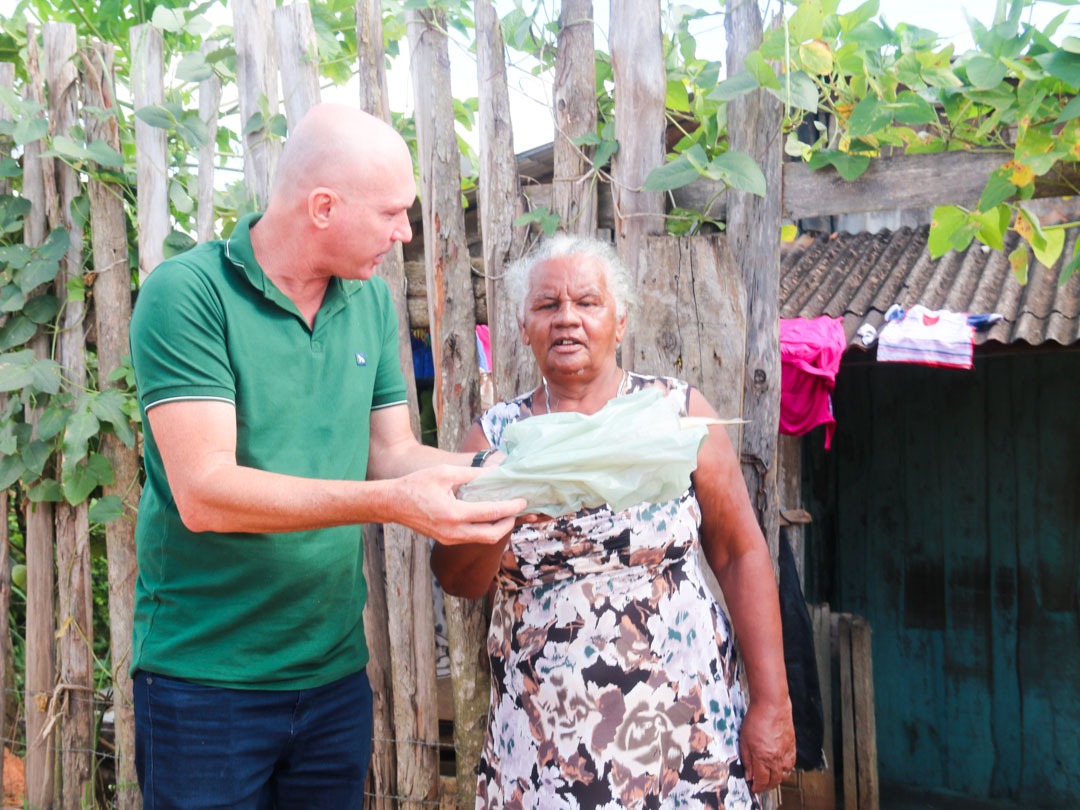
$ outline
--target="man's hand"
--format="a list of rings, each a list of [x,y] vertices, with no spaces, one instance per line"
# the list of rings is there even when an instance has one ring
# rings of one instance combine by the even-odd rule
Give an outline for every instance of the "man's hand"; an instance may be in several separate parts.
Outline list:
[[[468,502],[457,499],[456,488],[483,473],[483,468],[461,467],[449,465],[440,465],[412,473],[393,482],[404,495],[392,505],[392,522],[400,523],[445,545],[474,544],[492,545],[503,539],[514,527],[515,515],[526,508],[527,502],[523,498],[493,502]]]
[[[752,695],[742,724],[739,739],[740,752],[746,778],[753,792],[760,794],[776,788],[786,775],[790,774],[795,764],[795,740],[790,701],[775,706],[761,702],[754,702]]]

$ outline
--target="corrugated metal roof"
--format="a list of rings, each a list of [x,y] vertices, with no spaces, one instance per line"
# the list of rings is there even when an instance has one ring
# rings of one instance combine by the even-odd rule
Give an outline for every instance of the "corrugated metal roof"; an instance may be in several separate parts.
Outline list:
[[[1054,268],[1045,268],[1032,257],[1027,284],[1020,285],[1013,274],[1006,255],[1016,247],[1020,237],[1010,231],[1003,253],[974,242],[966,251],[949,253],[933,261],[927,246],[929,226],[873,233],[806,235],[783,247],[780,288],[780,317],[842,317],[848,342],[861,346],[855,335],[864,322],[880,330],[886,310],[894,303],[908,309],[918,303],[928,308],[980,314],[1000,313],[1004,318],[985,332],[977,332],[976,344],[990,343],[1039,345],[1051,341],[1067,346],[1080,342],[1080,274],[1074,274],[1064,286],[1057,285],[1062,266],[1072,257],[1079,228],[1068,229],[1062,257]]]

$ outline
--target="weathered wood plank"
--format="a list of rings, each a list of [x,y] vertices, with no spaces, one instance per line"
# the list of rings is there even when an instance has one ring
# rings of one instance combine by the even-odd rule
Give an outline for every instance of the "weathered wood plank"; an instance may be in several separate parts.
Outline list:
[[[472,278],[460,191],[460,167],[451,96],[445,91],[451,84],[446,18],[443,10],[409,11],[406,18],[411,52],[424,228],[431,340],[435,377],[434,396],[439,448],[457,450],[481,406]],[[486,666],[480,666],[486,647],[486,621],[480,601],[446,597],[445,604],[454,700],[454,733],[457,774],[467,778],[458,779],[458,807],[471,807],[476,800],[468,776],[475,773],[484,740],[491,679]]]
[[[853,616],[850,625],[851,665],[851,677],[853,693],[858,801],[859,810],[879,810],[879,801],[872,651],[871,646],[871,628],[863,617]]]
[[[273,9],[273,20],[286,118],[291,129],[301,119],[308,109],[320,100],[319,67],[317,43],[309,4],[302,2],[296,2]]]
[[[91,777],[94,742],[93,609],[90,562],[88,503],[72,504],[63,501],[56,506],[56,559],[58,579],[59,705],[63,709],[60,730],[60,800],[63,807],[79,807],[85,795],[92,795]],[[81,190],[78,176],[70,166],[58,160],[53,163],[56,207],[49,210],[50,228],[67,230],[70,243],[55,282],[55,294],[62,306],[61,329],[57,343],[57,359],[64,370],[65,382],[75,391],[83,390],[88,379],[85,334],[86,303],[69,294],[72,285],[82,283],[83,231],[71,216],[71,206]],[[43,46],[51,134],[68,133],[78,120],[77,34],[73,23],[44,23]],[[63,452],[62,467],[76,464]]]
[[[27,742],[25,769],[28,802],[31,807],[47,807],[55,800],[55,750],[52,736],[48,731],[48,704],[55,682],[55,585],[53,549],[55,544],[54,506],[47,502],[33,504],[25,503],[27,581],[25,706]],[[48,233],[42,152],[44,147],[40,140],[24,145],[23,196],[31,202],[31,210],[24,221],[24,241],[29,247],[41,246]],[[27,99],[44,109],[44,80],[41,74],[37,26],[27,23]],[[40,330],[30,343],[36,359],[50,358],[50,343],[47,335]],[[44,404],[25,407],[25,420],[36,435]],[[30,293],[34,295],[44,292],[43,287]]]
[[[137,185],[136,213],[139,250],[139,271],[140,283],[164,258],[164,242],[170,231],[168,200],[168,164],[166,132],[134,117]],[[163,39],[161,31],[148,22],[131,28],[129,34],[131,61],[131,86],[135,112],[144,107],[162,103],[164,98],[163,79]]]
[[[20,714],[15,689],[15,667],[14,648],[9,623],[0,628],[0,687],[4,695],[0,702],[0,740],[9,738],[7,717],[16,718]],[[8,489],[0,492],[0,515],[6,516],[0,525],[0,615],[9,615],[12,583],[10,555],[10,531],[7,518],[9,507]],[[15,67],[13,63],[3,61],[0,65],[0,87],[10,92],[14,90]],[[0,158],[11,157],[12,140],[6,136],[0,135]],[[4,177],[0,182],[0,195],[11,194],[11,182]],[[3,795],[3,751],[0,747],[0,795]],[[0,121],[11,122],[11,116],[6,108],[0,108]],[[8,394],[3,392],[0,396],[0,410],[5,410],[8,403]],[[7,318],[0,317],[0,327]]]
[[[508,265],[524,252],[529,229],[513,224],[525,208],[514,152],[502,31],[497,12],[490,0],[478,0],[474,9],[477,38],[477,73],[479,90],[480,180],[477,195],[479,203],[479,231],[484,237],[481,245],[485,306],[477,302],[476,322],[489,324],[495,399],[505,399],[534,386],[539,379],[532,353],[521,343],[517,325],[516,302],[507,300],[503,278]]]
[[[780,198],[781,192],[780,103],[761,89],[735,99],[729,105],[729,148],[749,154],[763,170],[766,191],[763,197],[733,189],[729,192],[727,238],[734,263],[746,273],[747,317],[746,371],[744,376],[743,417],[749,421],[743,428],[740,452],[744,476],[755,512],[775,562],[778,550],[777,440],[779,421],[781,370],[779,355]],[[758,46],[762,38],[761,16],[756,3],[740,3],[725,14],[728,71],[735,72],[742,68],[746,54]]]
[[[370,653],[368,672],[373,690],[374,739],[370,769],[370,810],[395,810],[398,795],[411,795],[398,784],[398,761],[407,762],[406,775],[437,760],[434,749],[418,747],[430,745],[437,732],[437,699],[433,685],[424,680],[423,689],[411,692],[407,686],[415,680],[414,672],[434,670],[434,614],[431,599],[415,600],[411,591],[413,572],[425,570],[428,552],[426,541],[400,524],[365,526],[364,573],[368,586],[368,601],[363,615]],[[378,0],[356,0],[360,106],[369,113],[389,123],[391,119],[387,92],[381,4]],[[402,245],[396,243],[380,265],[380,275],[386,279],[394,302],[411,425],[414,435],[420,436],[419,409],[411,351]],[[411,741],[419,724],[426,734],[416,748],[399,749],[399,734],[405,731]],[[416,648],[403,644],[402,631],[418,639]],[[420,594],[430,594],[430,574],[420,586]],[[399,729],[395,718],[400,715],[409,723]],[[424,719],[416,720],[417,710]],[[391,616],[396,620],[391,630]]]
[[[853,181],[846,181],[833,169],[812,170],[803,162],[786,162],[783,167],[783,195],[782,216],[787,219],[800,219],[820,216],[923,208],[947,204],[970,205],[977,203],[990,174],[1011,158],[1010,154],[1002,152],[948,152],[873,159],[865,173]],[[1080,164],[1074,163],[1062,166],[1048,176],[1037,179],[1035,197],[1049,197],[1075,194],[1080,184]],[[707,185],[701,184],[702,198]]]
[[[244,139],[244,172],[248,193],[258,209],[264,209],[269,199],[269,192],[281,147],[280,141],[269,133],[267,116],[278,115],[278,74],[272,37],[272,20],[273,0],[230,0],[233,16],[241,129],[245,130]],[[249,125],[256,115],[263,115],[263,126],[249,129]]]
[[[591,158],[595,148],[576,145],[574,141],[584,135],[595,133],[597,122],[595,74],[593,8],[592,0],[562,0],[559,17],[553,97],[555,124],[555,136],[553,144],[553,198],[551,210],[559,215],[564,231],[590,236],[594,235],[597,227],[597,175],[592,169]]]
[[[114,483],[104,487],[104,494],[122,499],[124,516],[105,525],[109,591],[110,660],[113,696],[116,803],[118,810],[138,810],[141,806],[134,756],[135,723],[130,672],[135,582],[137,574],[134,529],[141,489],[139,456],[135,447],[127,447],[112,432],[102,436],[102,451],[113,467]],[[109,378],[122,364],[129,351],[128,336],[132,304],[126,217],[121,188],[91,177],[87,188],[90,204],[95,327],[100,390],[120,387]],[[114,45],[94,40],[89,43],[82,60],[85,104],[91,109],[112,112],[107,118],[99,113],[84,115],[88,143],[99,141],[120,152],[121,142],[115,92]]]
[[[834,614],[832,618],[837,650],[836,656],[839,669],[839,680],[841,744],[842,750],[843,810],[859,810],[858,795],[854,700],[852,670],[852,655],[850,625],[850,614]]]
[[[202,242],[211,240],[214,236],[215,215],[214,204],[215,187],[214,182],[216,141],[219,110],[222,90],[220,78],[215,73],[198,84],[199,117],[207,128],[207,142],[198,150],[198,176],[196,225],[197,241]],[[210,42],[204,42],[202,51],[208,57],[218,46]]]
[[[615,89],[615,130],[620,147],[612,162],[612,193],[615,215],[616,247],[620,257],[630,270],[635,282],[642,271],[639,253],[645,236],[664,233],[664,197],[660,194],[640,191],[649,173],[665,161],[665,128],[666,74],[663,59],[659,0],[641,0],[633,3],[615,2],[610,3],[610,46]],[[633,329],[629,329],[623,342],[622,360],[627,369],[634,370],[637,338]]]

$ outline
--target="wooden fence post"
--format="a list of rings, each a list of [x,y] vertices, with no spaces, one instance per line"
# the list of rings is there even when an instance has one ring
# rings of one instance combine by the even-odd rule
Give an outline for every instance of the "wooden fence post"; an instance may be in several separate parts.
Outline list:
[[[264,209],[268,201],[271,183],[280,153],[281,144],[270,132],[268,119],[278,113],[278,79],[274,56],[272,17],[273,0],[229,0],[233,15],[241,128],[244,132],[244,171],[249,195],[258,209]],[[261,114],[262,126],[254,126]]]
[[[779,503],[776,468],[780,389],[779,331],[780,223],[781,193],[780,102],[764,90],[757,90],[729,102],[729,149],[746,152],[759,164],[765,177],[766,191],[764,198],[736,189],[729,190],[727,236],[734,263],[746,273],[747,309],[746,371],[744,378],[743,417],[749,421],[743,428],[740,452],[744,475],[758,521],[767,540],[774,565],[778,555]],[[761,44],[762,24],[757,4],[741,3],[730,8],[725,16],[729,76],[741,69],[746,54]]]
[[[595,235],[597,224],[597,174],[590,163],[593,148],[574,144],[575,139],[595,132],[597,123],[593,0],[563,0],[560,9],[553,96],[555,124],[553,154],[552,211],[559,215],[563,230],[569,232],[589,236]]]
[[[51,502],[29,503],[25,504],[27,579],[25,706],[27,739],[26,772],[27,801],[30,807],[49,808],[53,807],[55,792],[55,751],[47,706],[55,684],[55,576],[53,551],[55,543],[54,507]],[[31,210],[24,221],[24,242],[31,247],[40,246],[47,237],[46,200],[41,153],[45,150],[41,140],[24,145],[23,196],[31,202]],[[27,99],[44,108],[44,81],[40,70],[37,26],[27,24]],[[36,360],[50,358],[49,338],[40,329],[30,343]],[[36,436],[43,407],[39,404],[25,408],[25,420]],[[44,285],[29,295],[43,294],[46,290]]]
[[[221,92],[221,79],[215,74],[198,83],[199,116],[207,128],[207,142],[199,148],[198,165],[196,226],[197,230],[197,241],[201,243],[213,239],[215,215],[214,204],[214,183],[216,139]],[[207,56],[218,47],[206,41],[202,49],[203,54]]]
[[[166,132],[134,117],[137,187],[137,230],[139,249],[139,276],[140,286],[146,277],[164,258],[164,242],[170,231],[168,202],[167,147]],[[161,32],[151,24],[146,23],[131,28],[129,34],[131,61],[130,80],[135,112],[144,107],[162,103],[164,97],[163,78],[163,40]]]
[[[396,796],[406,794],[398,786],[398,757],[413,756],[413,750],[398,750],[395,708],[399,702],[405,707],[414,697],[405,692],[407,681],[397,678],[399,653],[391,648],[390,615],[413,617],[417,606],[413,604],[409,587],[413,571],[424,568],[414,558],[426,559],[426,544],[413,532],[400,524],[370,525],[364,527],[364,574],[368,587],[368,600],[363,614],[370,656],[368,672],[373,691],[373,745],[369,777],[371,810],[391,810],[397,807]],[[391,119],[387,94],[381,4],[378,0],[357,0],[356,7],[360,105],[364,110],[390,124]],[[420,436],[419,408],[410,346],[411,338],[407,308],[403,252],[400,244],[396,244],[379,267],[390,288],[398,321],[398,333],[402,367],[406,383],[411,426],[415,435]],[[434,648],[434,607],[420,610],[432,623],[430,641]],[[411,672],[412,652],[406,654]],[[428,705],[426,709],[437,714],[436,706]],[[424,697],[434,700],[430,691],[425,690]]]
[[[475,14],[479,102],[480,160],[478,197],[488,324],[492,351],[492,373],[496,401],[511,397],[537,384],[538,374],[531,352],[521,343],[517,325],[516,307],[518,302],[506,300],[504,275],[509,264],[524,252],[529,229],[512,224],[524,209],[510,123],[509,96],[501,24],[491,0],[476,0]]]
[[[320,101],[317,45],[310,7],[307,3],[297,2],[273,10],[273,21],[287,120],[291,129],[309,108]]]
[[[56,505],[56,557],[58,580],[58,621],[60,682],[57,689],[61,752],[61,805],[66,808],[78,808],[86,795],[92,795],[91,775],[94,745],[94,723],[93,634],[88,503],[71,504],[65,501]],[[83,234],[73,217],[70,209],[79,192],[79,178],[70,166],[53,158],[43,162],[46,171],[46,195],[56,195],[48,210],[51,228],[67,230],[70,244],[54,286],[62,311],[57,360],[63,368],[66,382],[76,393],[86,387],[85,303],[69,294],[70,285],[82,282]],[[69,23],[46,23],[42,28],[51,135],[67,134],[77,122],[78,78],[74,58],[76,54],[76,27]],[[79,462],[68,459],[66,451],[61,454],[61,468],[67,476]]]
[[[440,448],[457,450],[480,407],[479,372],[477,360],[475,304],[460,188],[460,170],[450,87],[450,74],[445,12],[440,10],[408,11],[407,26],[411,53],[416,113],[415,118],[420,168],[429,315],[435,374],[434,396]],[[447,596],[445,603],[454,699],[454,728],[459,808],[475,804],[475,787],[470,785],[483,743],[490,693],[490,677],[486,666],[479,665],[486,647],[486,622],[481,601]]]
[[[113,467],[114,483],[103,488],[104,494],[119,497],[123,504],[123,516],[105,525],[109,589],[109,613],[115,762],[116,810],[138,810],[141,804],[134,758],[135,723],[130,672],[135,582],[137,575],[134,528],[141,490],[140,476],[141,462],[135,447],[127,447],[114,433],[102,437],[102,451]],[[128,334],[132,303],[126,215],[121,190],[115,185],[91,177],[88,184],[92,238],[92,263],[96,280],[94,284],[95,317],[99,390],[118,387],[108,380],[128,353]],[[115,95],[114,45],[96,40],[90,42],[82,58],[85,106],[112,112],[108,117],[86,114],[85,123],[88,143],[100,141],[119,153],[121,146],[118,111]]]
[[[8,717],[17,717],[17,710],[9,714],[8,709],[14,698],[15,673],[13,644],[9,625],[7,621],[0,629],[0,688],[2,695],[0,702],[0,741],[8,738]],[[12,584],[10,556],[10,533],[7,519],[9,506],[8,493],[6,488],[0,494],[0,515],[4,516],[0,528],[0,610],[3,616],[9,616]],[[0,64],[0,88],[10,91],[14,89],[15,67],[13,63],[4,62]],[[6,136],[0,136],[0,159],[10,157],[12,143]],[[5,178],[0,178],[0,195],[11,194],[11,183]],[[3,776],[2,771],[4,751],[0,746],[0,795],[3,795]],[[11,119],[6,108],[0,105],[0,120],[8,123]],[[7,393],[0,395],[0,411],[4,410],[8,403]],[[0,327],[5,319],[0,316]]]
[[[663,234],[664,199],[661,194],[640,191],[650,171],[664,163],[665,151],[665,129],[666,75],[663,58],[659,0],[645,0],[629,3],[612,0],[610,4],[610,45],[615,87],[615,129],[619,147],[612,164],[612,194],[615,208],[616,248],[621,259],[631,271],[636,290],[640,288],[640,251],[645,235]],[[623,341],[621,358],[624,368],[635,371],[641,359],[637,350],[638,341],[633,329],[629,329]]]

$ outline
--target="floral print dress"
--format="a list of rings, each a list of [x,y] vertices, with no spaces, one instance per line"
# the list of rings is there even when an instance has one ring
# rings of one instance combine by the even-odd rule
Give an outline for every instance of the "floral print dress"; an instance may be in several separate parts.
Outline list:
[[[698,563],[700,509],[691,486],[680,498],[664,503],[642,503],[616,514],[605,506],[516,528],[501,562],[488,642],[492,679],[492,697],[487,738],[479,769],[477,808],[720,808],[744,810],[758,806],[745,781],[738,753],[738,734],[745,706],[736,675],[736,659],[728,620],[706,585]],[[492,446],[497,446],[505,426],[533,414],[531,394],[492,406],[479,420]],[[628,392],[650,385],[662,386],[671,405],[685,416],[690,386],[678,380],[630,374]]]

